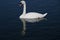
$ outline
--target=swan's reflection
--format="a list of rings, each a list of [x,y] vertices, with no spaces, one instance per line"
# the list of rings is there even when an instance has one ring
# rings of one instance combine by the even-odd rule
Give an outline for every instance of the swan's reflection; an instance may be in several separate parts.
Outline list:
[[[21,20],[23,24],[23,28],[21,34],[22,32],[23,37],[25,35],[26,31],[26,22],[34,23],[37,22],[44,20],[46,20],[46,18],[42,18],[30,19],[26,19],[22,18]]]

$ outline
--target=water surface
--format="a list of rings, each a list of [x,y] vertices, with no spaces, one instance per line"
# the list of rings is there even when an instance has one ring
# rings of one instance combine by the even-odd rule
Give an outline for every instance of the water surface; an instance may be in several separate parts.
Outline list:
[[[47,18],[47,20],[44,20],[37,22],[34,23],[26,22],[26,34],[24,35],[21,34],[23,26],[23,24],[21,20],[20,21],[19,17],[22,13],[23,9],[23,7],[20,7],[18,4],[20,0],[0,0],[0,40],[59,40],[60,36],[60,0],[26,0],[27,6],[27,12],[32,12],[30,11],[34,12],[32,11],[38,12],[43,14],[47,12],[49,14],[44,18]]]

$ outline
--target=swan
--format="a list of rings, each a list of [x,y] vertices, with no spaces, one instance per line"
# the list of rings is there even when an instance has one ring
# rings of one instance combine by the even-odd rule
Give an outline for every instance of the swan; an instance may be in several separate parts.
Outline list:
[[[32,12],[26,13],[26,2],[23,0],[20,2],[23,6],[23,11],[22,15],[19,16],[19,18],[29,18],[27,19],[36,18],[41,18],[45,17],[48,13],[43,14],[35,12]]]

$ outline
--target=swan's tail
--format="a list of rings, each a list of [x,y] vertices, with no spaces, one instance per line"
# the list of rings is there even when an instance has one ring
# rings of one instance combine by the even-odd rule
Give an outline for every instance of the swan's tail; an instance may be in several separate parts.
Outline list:
[[[46,13],[42,15],[45,17],[48,13]]]

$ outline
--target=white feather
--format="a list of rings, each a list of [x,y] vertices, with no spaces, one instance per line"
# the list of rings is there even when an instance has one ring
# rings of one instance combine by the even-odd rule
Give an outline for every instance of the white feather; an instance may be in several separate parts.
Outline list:
[[[26,13],[26,2],[25,1],[21,1],[21,2],[23,5],[23,12],[21,16],[18,18],[30,18],[28,19],[33,18],[42,18],[46,16],[48,14],[46,13],[44,14],[33,12]]]

